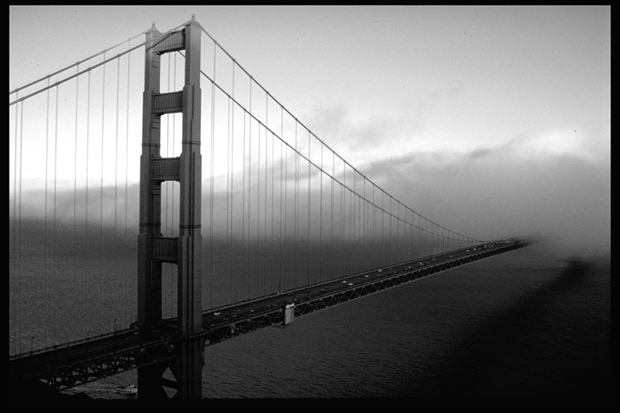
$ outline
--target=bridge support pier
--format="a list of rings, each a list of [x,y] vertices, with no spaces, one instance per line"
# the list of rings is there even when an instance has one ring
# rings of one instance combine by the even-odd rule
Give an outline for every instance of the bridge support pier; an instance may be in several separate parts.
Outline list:
[[[202,331],[201,204],[201,172],[202,166],[200,148],[201,116],[200,61],[200,45],[201,27],[193,18],[181,31],[163,34],[153,28],[146,33],[145,60],[145,87],[143,105],[143,133],[140,186],[140,231],[138,239],[138,321],[144,334],[156,334],[162,322],[162,299],[161,270],[163,262],[178,264],[178,341],[174,344],[176,355],[173,372],[176,378],[177,398],[186,399],[200,399],[202,394],[203,343],[199,335]],[[179,237],[164,237],[161,232],[161,183],[169,180],[179,181],[180,187]],[[160,58],[161,54],[185,49],[185,85],[182,92],[160,93]],[[183,113],[182,150],[179,158],[162,158],[160,154],[160,119],[164,114]],[[167,395],[161,385],[170,381],[161,377],[167,366],[158,363],[138,368],[139,397],[147,399],[157,398]]]
[[[139,398],[146,400],[159,400],[168,399],[168,396],[163,387],[162,382],[162,375],[166,369],[162,362],[153,364],[138,368],[138,378]]]

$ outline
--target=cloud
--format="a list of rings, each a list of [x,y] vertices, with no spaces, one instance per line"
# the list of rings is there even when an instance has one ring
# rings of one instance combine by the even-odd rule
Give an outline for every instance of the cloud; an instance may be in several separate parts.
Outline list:
[[[377,160],[366,169],[368,176],[421,214],[453,230],[475,237],[490,238],[512,236],[533,236],[546,239],[562,253],[594,253],[610,250],[611,185],[609,156],[602,151],[588,149],[587,138],[573,136],[570,131],[552,131],[541,135],[515,137],[506,144],[493,148],[480,148],[467,152],[412,152],[388,159]]]
[[[591,162],[607,162],[609,153],[608,148],[603,139],[597,138],[597,135],[585,133],[584,131],[575,129],[554,129],[543,133],[515,137],[506,144],[505,150],[509,150],[514,156],[523,159],[541,158],[559,156],[572,156],[581,158]]]
[[[416,143],[409,137],[414,136],[422,130],[422,123],[415,120],[392,117],[385,117],[357,118],[351,115],[345,106],[320,107],[303,117],[308,121],[304,122],[312,131],[318,137],[353,165],[362,166],[368,157],[368,153],[372,151],[373,157],[389,157],[396,151],[400,152],[404,147],[405,151],[411,151]]]

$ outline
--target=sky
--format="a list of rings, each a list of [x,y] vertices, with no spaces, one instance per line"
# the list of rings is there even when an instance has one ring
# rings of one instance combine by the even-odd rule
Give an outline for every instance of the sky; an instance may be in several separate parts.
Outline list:
[[[262,85],[314,133],[348,161],[399,200],[441,225],[475,237],[532,235],[546,237],[565,253],[592,252],[610,249],[611,182],[610,123],[610,6],[499,7],[411,6],[176,6],[9,6],[10,90],[143,32],[154,24],[162,32],[188,21],[193,16]]]

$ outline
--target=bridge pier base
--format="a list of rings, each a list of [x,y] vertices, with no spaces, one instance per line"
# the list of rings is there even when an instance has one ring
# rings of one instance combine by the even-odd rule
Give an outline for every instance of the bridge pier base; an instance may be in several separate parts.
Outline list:
[[[164,400],[169,398],[163,387],[162,379],[162,375],[166,368],[163,363],[156,363],[138,368],[138,388],[139,390],[138,395],[139,399],[148,400]]]

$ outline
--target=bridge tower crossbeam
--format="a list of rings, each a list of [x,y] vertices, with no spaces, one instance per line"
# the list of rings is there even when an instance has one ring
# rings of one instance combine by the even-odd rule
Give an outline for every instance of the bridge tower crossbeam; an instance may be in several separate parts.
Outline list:
[[[143,131],[140,173],[140,229],[138,237],[138,324],[147,331],[157,330],[162,323],[162,262],[177,264],[178,274],[178,333],[177,356],[170,365],[161,363],[138,368],[139,398],[150,399],[167,396],[162,386],[177,387],[176,397],[183,399],[194,399],[201,398],[202,387],[203,345],[200,335],[202,326],[201,215],[201,167],[200,138],[201,127],[200,44],[201,28],[193,17],[185,27],[178,31],[162,34],[153,26],[146,34],[145,59],[145,87],[143,97]],[[178,181],[180,185],[179,237],[164,237],[161,232],[161,186],[164,181]],[[185,50],[185,83],[182,91],[160,93],[160,60],[163,53]],[[160,154],[160,117],[173,113],[182,113],[182,149],[179,158],[162,158]],[[174,384],[161,376],[169,366],[177,380]]]

